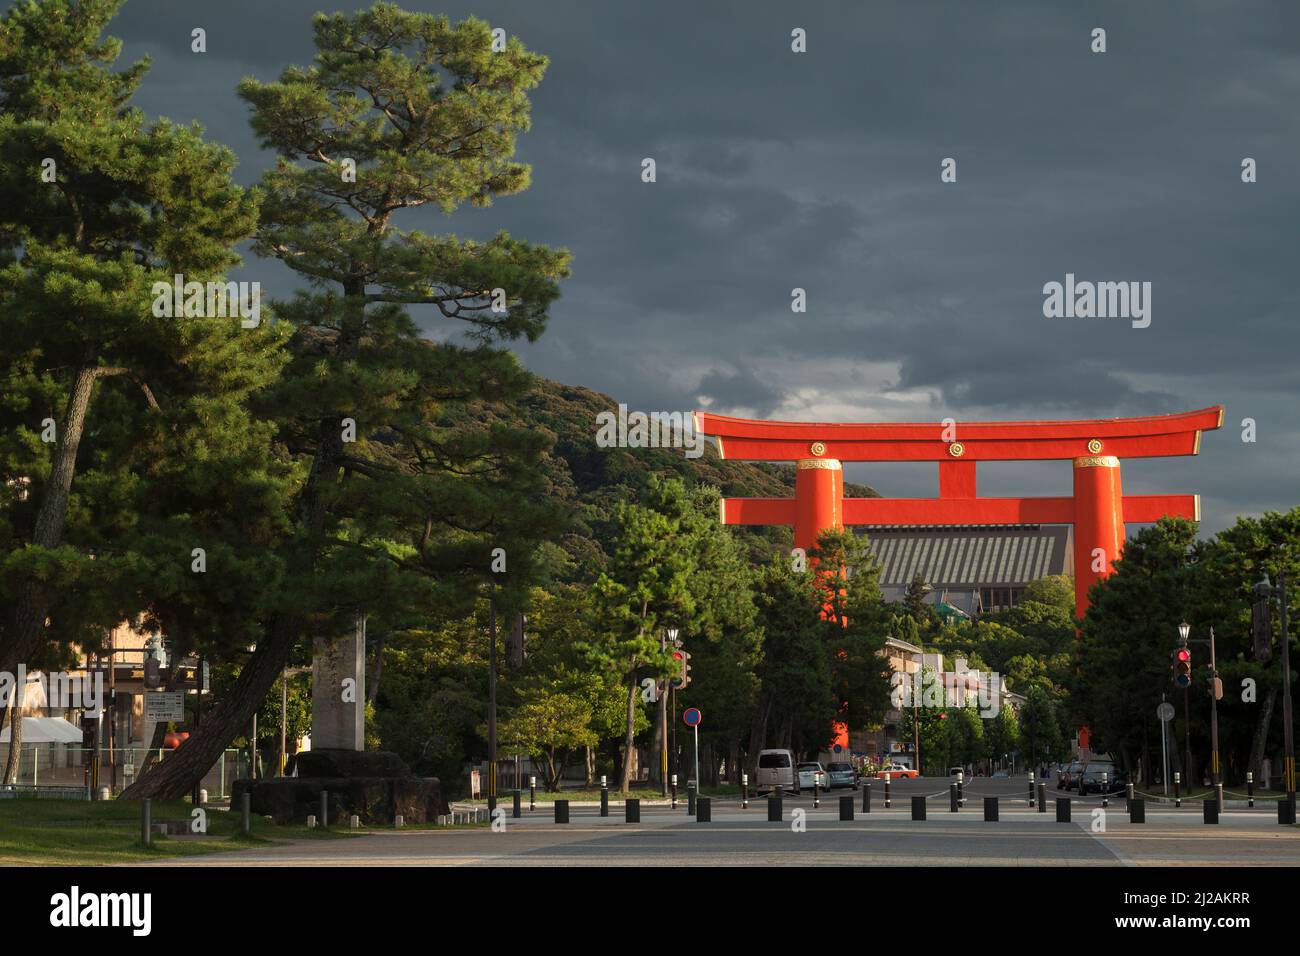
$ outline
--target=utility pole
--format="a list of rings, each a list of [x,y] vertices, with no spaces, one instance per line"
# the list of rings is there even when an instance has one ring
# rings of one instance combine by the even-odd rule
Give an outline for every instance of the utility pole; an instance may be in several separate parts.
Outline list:
[[[496,584],[495,579],[491,583],[489,600],[490,610],[489,694],[489,704],[488,727],[489,732],[488,749],[488,773],[487,790],[489,817],[495,811],[497,795],[496,781],[497,741],[497,701],[496,694],[497,672]]]
[[[1289,632],[1288,625],[1288,604],[1286,590],[1285,571],[1280,570],[1277,591],[1280,601],[1281,645],[1283,672],[1283,708],[1285,759],[1284,769],[1286,797],[1291,806],[1291,815],[1294,822],[1296,795],[1295,758],[1293,736],[1293,724],[1291,692]]]
[[[1212,709],[1211,734],[1212,755],[1211,764],[1211,783],[1217,788],[1220,783],[1220,761],[1217,705],[1217,701],[1220,694],[1220,681],[1217,672],[1214,628],[1210,627],[1210,636],[1211,699]]]
[[[668,754],[669,746],[668,733],[669,729],[668,714],[671,681],[667,679],[661,680],[656,676],[656,687],[661,689],[658,701],[658,710],[659,720],[661,796],[668,797]],[[666,629],[661,631],[661,654],[667,655],[668,634]]]

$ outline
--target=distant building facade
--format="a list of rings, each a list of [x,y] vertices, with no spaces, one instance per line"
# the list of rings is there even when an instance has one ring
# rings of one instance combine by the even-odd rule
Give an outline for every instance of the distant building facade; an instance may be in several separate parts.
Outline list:
[[[972,617],[1014,606],[1022,597],[1025,587],[1032,581],[1051,575],[1074,575],[1072,527],[1057,525],[974,526],[894,526],[861,527],[880,567],[879,585],[887,602],[901,601],[917,574],[933,589],[926,599],[929,604],[947,604]]]

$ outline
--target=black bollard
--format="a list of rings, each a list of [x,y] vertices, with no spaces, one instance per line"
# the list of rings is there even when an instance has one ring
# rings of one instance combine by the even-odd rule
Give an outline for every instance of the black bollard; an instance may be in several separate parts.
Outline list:
[[[521,807],[522,791],[517,788],[512,791],[512,818],[521,818]]]
[[[677,807],[677,775],[673,774],[671,777],[671,809],[675,810]]]
[[[144,798],[141,802],[141,840],[144,847],[149,849],[152,845],[152,833],[151,802],[151,798]]]
[[[1174,779],[1175,803],[1176,808],[1181,807],[1181,772],[1174,772]]]
[[[625,801],[625,823],[640,823],[640,798],[627,798]]]
[[[600,817],[609,817],[609,794],[607,780],[606,776],[602,776],[600,790]]]
[[[959,797],[958,784],[954,782],[950,784],[950,812],[958,812],[959,808]]]
[[[747,809],[748,805],[748,777],[747,773],[743,773],[741,779],[741,809]]]
[[[889,809],[891,805],[891,778],[886,776],[885,781],[884,808]]]
[[[964,808],[964,775],[959,773],[956,785],[957,790],[958,808]]]
[[[1277,803],[1278,823],[1281,825],[1293,825],[1296,821],[1296,805],[1294,800],[1284,795]]]
[[[911,817],[913,821],[926,820],[926,798],[923,796],[913,796],[911,802]]]
[[[1248,772],[1246,781],[1247,783],[1248,805],[1249,809],[1254,807],[1254,795],[1253,772]]]
[[[327,790],[322,790],[320,794],[320,807],[318,816],[319,818],[318,823],[321,828],[328,828],[328,819],[329,803]]]
[[[692,781],[688,781],[687,788],[687,813],[691,816],[695,816],[697,809],[697,801],[696,784]]]
[[[241,796],[241,833],[245,836],[251,836],[251,796],[248,792],[244,792]]]
[[[711,798],[700,796],[695,798],[695,816],[697,822],[711,822]]]
[[[1056,821],[1059,823],[1066,823],[1071,822],[1071,802],[1069,797],[1056,798]]]
[[[863,800],[862,805],[862,811],[868,814],[871,810],[871,784],[864,781],[862,793]]]
[[[1102,772],[1102,777],[1101,804],[1102,808],[1108,808],[1108,776],[1106,772]]]
[[[1033,772],[1031,771],[1028,775],[1029,789],[1028,800],[1028,804],[1031,809],[1035,806],[1035,781]]]
[[[1203,822],[1206,824],[1219,824],[1219,810],[1218,799],[1217,796],[1203,800]]]
[[[530,797],[530,812],[534,812],[536,808],[535,799],[536,780],[535,776],[530,776],[530,783],[529,787]]]
[[[769,822],[780,822],[783,817],[783,803],[780,788],[778,787],[769,795],[767,803],[768,814],[767,818]]]
[[[999,822],[999,798],[995,796],[984,798],[984,820],[987,822]]]
[[[819,778],[814,774],[814,780],[813,795],[814,793],[813,808],[819,808],[819,794],[820,796]]]
[[[569,801],[566,799],[556,799],[554,803],[554,822],[557,824],[565,824],[569,823]]]
[[[1142,798],[1135,798],[1129,802],[1129,822],[1135,824],[1143,824],[1146,822],[1145,817],[1145,800]]]
[[[1046,814],[1047,806],[1046,785],[1040,782],[1037,787],[1038,812]]]
[[[854,818],[854,802],[853,798],[850,794],[849,796],[841,796],[839,804],[839,819],[842,821],[852,821]]]

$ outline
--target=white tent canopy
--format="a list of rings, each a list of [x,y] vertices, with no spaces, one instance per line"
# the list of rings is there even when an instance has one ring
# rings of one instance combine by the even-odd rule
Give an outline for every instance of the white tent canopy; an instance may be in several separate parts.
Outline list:
[[[62,717],[23,717],[22,734],[22,744],[42,744],[47,743],[80,744],[83,739],[81,730]],[[10,739],[10,728],[6,725],[0,735],[0,743],[7,743]]]

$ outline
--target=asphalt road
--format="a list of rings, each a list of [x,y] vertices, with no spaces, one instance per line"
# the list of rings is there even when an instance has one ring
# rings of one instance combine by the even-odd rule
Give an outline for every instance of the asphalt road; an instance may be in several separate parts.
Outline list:
[[[603,819],[596,804],[571,804],[569,824],[555,824],[549,804],[513,820],[507,799],[505,827],[499,832],[487,827],[373,831],[347,840],[297,841],[271,847],[168,860],[167,866],[508,865],[539,866],[622,865],[875,865],[879,864],[1013,866],[1235,866],[1300,864],[1300,828],[1278,826],[1274,806],[1225,811],[1218,825],[1204,825],[1200,804],[1176,809],[1148,804],[1146,824],[1129,824],[1122,799],[1113,798],[1100,818],[1100,797],[1074,801],[1072,823],[1056,823],[1052,787],[1046,814],[1027,807],[1027,781],[976,779],[964,809],[951,813],[944,781],[920,780],[891,785],[892,808],[883,808],[883,787],[873,786],[873,811],[861,814],[861,792],[854,792],[855,820],[838,820],[839,790],[814,808],[811,794],[785,798],[781,822],[767,822],[765,800],[752,800],[747,810],[734,798],[712,800],[712,822],[700,822],[687,815],[684,803],[678,808],[643,806],[641,824],[624,823],[622,806],[616,803]],[[931,793],[924,822],[910,819],[911,795]],[[1000,822],[983,821],[983,796],[1000,796]]]

